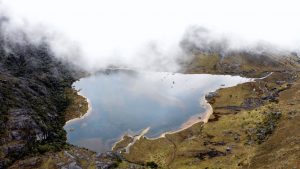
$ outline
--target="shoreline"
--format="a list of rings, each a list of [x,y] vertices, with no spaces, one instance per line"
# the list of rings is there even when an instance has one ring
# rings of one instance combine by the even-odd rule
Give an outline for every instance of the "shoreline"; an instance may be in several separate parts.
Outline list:
[[[150,138],[145,136],[143,137],[149,140],[154,140],[167,137],[166,136],[166,134],[175,134],[187,129],[191,127],[196,124],[203,122],[204,124],[208,123],[210,117],[213,113],[213,108],[212,106],[207,100],[204,95],[204,98],[201,104],[200,102],[200,105],[204,107],[206,109],[204,113],[199,116],[199,114],[197,114],[193,116],[190,117],[190,119],[183,123],[179,129],[172,131],[168,131],[163,133],[158,137]],[[271,72],[266,75],[262,77],[258,78],[249,78],[249,82],[254,82],[257,80],[262,80],[266,78],[267,78],[273,74],[273,72]],[[113,149],[118,143],[122,142],[125,135],[129,136],[130,137],[135,138],[135,136],[127,135],[129,134],[124,134],[119,141],[116,142],[111,149],[113,150]],[[126,152],[130,150],[127,150],[128,146],[132,146],[138,140],[134,140],[134,141],[128,144],[125,148]],[[140,135],[139,136],[138,134],[139,138],[146,134],[147,133],[143,133],[146,129],[147,131],[151,128],[147,127],[149,128],[144,129]],[[220,87],[220,88],[215,91],[215,92],[222,88],[224,87]],[[235,85],[236,86],[240,84]],[[244,83],[239,83],[242,84]]]
[[[121,135],[121,139],[114,143],[111,149],[112,150],[116,147],[118,143],[121,143],[124,139],[125,135],[126,136],[133,138],[134,140],[125,147],[121,149],[125,149],[125,153],[129,153],[129,148],[134,145],[136,141],[137,141],[142,137],[146,138],[148,140],[154,140],[162,138],[165,138],[165,135],[168,134],[175,134],[182,131],[187,129],[191,127],[196,124],[203,122],[204,124],[208,122],[209,118],[213,113],[213,109],[212,107],[205,98],[205,95],[204,98],[200,104],[205,107],[206,110],[205,111],[202,115],[197,114],[193,116],[187,121],[182,124],[180,128],[174,131],[168,131],[163,133],[159,136],[157,137],[151,138],[144,136],[150,129],[150,127],[143,129],[139,135],[133,136],[126,134],[125,133],[122,137]]]
[[[133,137],[134,140],[130,143],[123,149],[125,149],[125,153],[129,153],[129,148],[133,145],[134,145],[136,141],[137,141],[147,133],[150,129],[150,127],[147,128],[142,130],[142,132],[138,135]]]
[[[64,127],[69,124],[76,121],[80,120],[88,116],[92,111],[92,107],[91,103],[89,99],[79,92],[77,92],[78,94],[79,95],[85,98],[88,105],[88,109],[87,112],[80,116],[81,117],[74,118],[70,120],[66,121]]]
[[[192,116],[177,129],[173,131],[168,131],[163,133],[159,136],[157,137],[151,138],[144,136],[151,128],[149,127],[142,129],[141,133],[137,135],[133,136],[128,134],[123,134],[118,141],[116,141],[110,149],[112,150],[116,147],[118,143],[120,143],[124,140],[125,135],[134,139],[134,141],[129,143],[125,148],[125,153],[129,152],[129,148],[137,141],[142,137],[143,137],[149,140],[154,140],[167,137],[166,136],[166,134],[175,134],[191,127],[196,124],[203,122],[205,124],[206,122],[207,124],[210,117],[213,113],[213,109],[211,104],[209,103],[205,97],[207,95],[205,95],[203,100],[202,98],[200,104],[205,110],[203,113]],[[79,92],[78,93],[78,94],[85,98],[87,98],[86,99],[88,103],[88,111],[84,115],[77,118],[72,119],[66,122],[65,126],[71,123],[84,118],[90,114],[92,110],[92,107],[89,99],[83,95]],[[272,75],[273,73],[272,71],[265,76],[260,78],[249,78],[249,82],[253,82],[256,80],[261,80],[266,78]],[[216,91],[222,88],[224,87],[219,87]],[[116,69],[118,70],[120,70],[121,69]],[[116,70],[115,69],[111,69],[114,70]]]
[[[166,134],[174,134],[182,131],[189,128],[198,123],[204,122],[202,123],[207,123],[209,118],[213,112],[212,106],[208,103],[204,95],[204,100],[199,104],[205,108],[205,112],[201,113],[200,116],[197,114],[193,116],[190,117],[187,121],[180,125],[182,126],[176,130],[172,131],[168,131],[163,133],[158,137],[154,138],[147,138],[146,136],[147,139],[152,140],[158,139],[164,137],[165,137]]]

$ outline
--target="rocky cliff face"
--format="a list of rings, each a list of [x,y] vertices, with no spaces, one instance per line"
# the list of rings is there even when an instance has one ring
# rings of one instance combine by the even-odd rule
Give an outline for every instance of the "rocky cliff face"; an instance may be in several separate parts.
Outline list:
[[[64,111],[68,104],[68,100],[65,94],[65,89],[70,88],[72,83],[76,80],[75,74],[68,67],[68,65],[63,63],[51,55],[46,44],[34,45],[26,41],[26,37],[24,37],[24,43],[12,43],[5,35],[0,32],[0,129],[0,168],[3,168],[16,160],[26,155],[61,149],[66,145],[66,134],[62,127],[65,124]]]

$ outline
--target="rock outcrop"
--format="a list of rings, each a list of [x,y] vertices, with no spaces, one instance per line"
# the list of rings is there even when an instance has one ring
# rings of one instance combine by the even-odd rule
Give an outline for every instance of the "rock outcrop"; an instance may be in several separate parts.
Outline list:
[[[13,42],[0,31],[0,122],[1,131],[0,136],[0,168],[3,168],[18,159],[26,155],[61,149],[66,145],[66,134],[63,128],[65,123],[64,116],[64,111],[67,106],[69,101],[66,97],[65,93],[65,89],[70,88],[72,83],[76,80],[76,73],[72,70],[68,68],[68,64],[63,63],[51,55],[45,42],[38,45],[34,45],[26,41],[26,37],[24,34],[24,42],[21,43]]]

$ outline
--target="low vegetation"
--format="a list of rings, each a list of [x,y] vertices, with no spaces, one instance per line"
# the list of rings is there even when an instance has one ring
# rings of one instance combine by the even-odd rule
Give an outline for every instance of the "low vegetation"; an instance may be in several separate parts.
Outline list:
[[[269,77],[231,87],[218,90],[216,95],[207,98],[214,111],[207,123],[198,123],[189,128],[174,134],[167,134],[163,137],[152,140],[143,137],[130,147],[130,153],[121,151],[133,138],[127,137],[116,145],[114,152],[108,152],[100,154],[81,148],[75,147],[66,143],[66,132],[63,128],[66,121],[83,115],[89,109],[85,98],[81,96],[71,87],[72,83],[81,77],[82,72],[72,69],[65,63],[52,57],[45,43],[37,46],[29,43],[15,44],[8,41],[0,32],[0,154],[0,168],[79,168],[177,168],[187,168],[191,169],[208,168],[294,168],[300,165],[300,134],[299,130],[300,122],[300,88],[299,57],[292,55],[281,56],[265,53],[260,54],[245,52],[234,52],[223,56],[215,52],[207,53],[197,53],[190,61],[183,63],[183,72],[239,75],[247,77],[261,77],[273,72]]]
[[[174,134],[169,134],[164,137],[153,140],[142,138],[135,143],[130,149],[130,153],[122,153],[126,160],[141,164],[151,161],[155,162],[160,168],[193,168],[197,169],[202,168],[226,168],[230,169],[237,168],[278,168],[279,165],[282,168],[295,167],[300,165],[296,159],[299,157],[299,150],[292,150],[291,147],[298,149],[296,143],[300,138],[298,134],[294,134],[288,131],[284,131],[284,126],[295,131],[299,122],[294,121],[298,116],[298,111],[287,111],[294,106],[299,106],[294,101],[298,100],[297,90],[299,78],[298,77],[297,66],[293,67],[290,62],[283,59],[278,62],[270,64],[256,66],[250,65],[255,63],[248,63],[242,59],[245,65],[239,65],[238,68],[227,67],[224,65],[227,59],[232,60],[231,58],[224,58],[223,63],[219,63],[220,59],[218,55],[213,55],[210,61],[208,55],[196,56],[196,61],[193,61],[187,71],[195,73],[201,73],[240,74],[246,76],[255,77],[265,75],[269,72],[273,71],[273,74],[267,78],[238,85],[234,87],[220,89],[211,97],[206,98],[212,106],[214,111],[207,124],[198,123],[187,129]],[[289,153],[289,159],[283,156]],[[293,120],[293,124],[285,119]],[[285,144],[281,143],[281,140],[286,140]],[[286,103],[289,99],[293,103]],[[287,136],[284,139],[281,135]],[[274,149],[274,145],[279,147]],[[277,67],[279,65],[284,67]],[[274,156],[275,151],[277,155]]]
[[[69,103],[69,104],[65,111],[65,121],[69,121],[69,120],[77,118],[83,116],[88,110],[88,106],[89,106],[86,98],[78,94],[78,90],[77,92],[76,90],[71,88],[67,88],[65,91],[67,99],[68,99]]]

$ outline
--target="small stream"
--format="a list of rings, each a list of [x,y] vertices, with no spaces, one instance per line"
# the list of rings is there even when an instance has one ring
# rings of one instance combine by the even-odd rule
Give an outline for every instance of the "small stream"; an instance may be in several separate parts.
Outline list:
[[[201,118],[206,110],[204,96],[208,93],[216,90],[222,87],[228,87],[247,82],[251,79],[227,75],[189,74],[185,74],[162,72],[150,72],[124,70],[120,71],[110,71],[105,73],[101,73],[82,79],[74,84],[75,88],[79,90],[82,95],[88,98],[91,110],[86,116],[69,122],[64,127],[67,132],[67,137],[69,143],[90,149],[99,152],[110,151],[114,143],[121,139],[124,134],[137,135],[144,129],[149,128],[145,136],[152,138],[157,137],[166,132],[175,131],[183,127],[183,125],[193,117]]]

